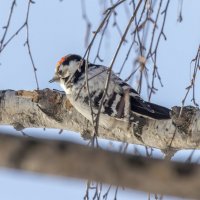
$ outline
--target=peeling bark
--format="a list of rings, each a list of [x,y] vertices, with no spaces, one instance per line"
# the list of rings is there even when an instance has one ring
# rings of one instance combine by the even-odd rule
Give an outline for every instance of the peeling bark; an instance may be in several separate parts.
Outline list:
[[[79,113],[76,110],[70,103],[65,94],[58,91],[53,91],[49,89],[43,89],[45,90],[29,91],[14,91],[10,90],[0,91],[0,124],[11,125],[18,130],[31,127],[39,127],[54,128],[70,130],[81,133],[83,137],[92,137],[93,128],[91,124]],[[99,137],[104,139],[115,140],[134,144],[138,144],[158,148],[164,150],[170,147],[176,149],[200,148],[200,111],[192,107],[184,107],[181,116],[179,116],[180,107],[174,107],[172,111],[172,119],[168,120],[153,120],[147,119],[138,136],[137,130],[126,121],[118,120],[114,118],[110,118],[110,125],[109,130],[99,126]]]
[[[74,177],[98,181],[119,186],[132,188],[154,193],[165,194],[184,197],[200,199],[199,181],[200,177],[200,166],[196,164],[192,164],[173,162],[124,154],[106,151],[64,141],[56,141],[32,139],[28,138],[4,135],[0,134],[0,166],[25,170],[49,174]]]

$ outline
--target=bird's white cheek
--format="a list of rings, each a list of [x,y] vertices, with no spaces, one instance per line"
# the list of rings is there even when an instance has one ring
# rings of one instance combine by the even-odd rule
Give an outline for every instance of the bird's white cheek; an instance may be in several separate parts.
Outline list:
[[[64,90],[67,95],[70,95],[72,93],[72,89],[70,88],[65,88]]]
[[[66,85],[62,82],[60,82],[60,85],[63,90],[64,90],[67,95],[71,94],[72,92],[71,88],[66,88]]]

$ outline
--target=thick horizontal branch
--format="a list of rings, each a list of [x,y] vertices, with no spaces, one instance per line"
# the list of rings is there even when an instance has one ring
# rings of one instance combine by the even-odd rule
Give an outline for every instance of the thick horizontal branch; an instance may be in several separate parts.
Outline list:
[[[200,176],[200,166],[193,164],[180,163],[163,160],[159,160],[136,156],[105,151],[63,141],[55,141],[39,140],[13,136],[4,135],[0,134],[0,166],[21,169],[50,174],[74,177],[98,181],[115,185],[137,189],[154,193],[165,194],[193,198],[200,198],[199,184]]]
[[[62,93],[48,89],[33,91],[18,91],[6,90],[0,92],[0,124],[9,125],[13,125],[18,130],[31,127],[42,127],[64,129],[70,130],[81,133],[83,137],[91,137],[93,128],[91,124],[79,113],[76,110],[70,103],[66,96]],[[139,133],[127,122],[113,118],[110,118],[110,125],[109,129],[99,128],[99,137],[102,138],[121,141],[134,144],[138,144],[163,149],[168,149],[169,146],[176,149],[200,148],[200,111],[191,107],[183,109],[181,117],[179,115],[179,108],[175,107],[172,113],[172,119],[168,120],[147,120]]]

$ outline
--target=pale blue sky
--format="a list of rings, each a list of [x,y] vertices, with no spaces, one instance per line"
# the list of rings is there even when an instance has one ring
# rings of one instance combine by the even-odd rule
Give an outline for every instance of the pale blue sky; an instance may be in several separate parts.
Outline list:
[[[85,23],[82,18],[81,7],[80,0],[63,0],[62,3],[58,0],[49,1],[45,0],[41,1],[35,0],[36,4],[31,6],[30,17],[30,42],[34,60],[37,68],[40,88],[50,88],[61,89],[55,84],[51,85],[47,82],[53,76],[55,63],[64,55],[69,53],[84,54]],[[165,30],[167,37],[167,41],[161,43],[160,50],[158,57],[159,71],[165,87],[161,88],[157,83],[159,90],[156,95],[152,98],[152,101],[168,107],[176,105],[180,105],[185,93],[185,88],[189,83],[190,61],[195,56],[200,40],[199,36],[200,30],[199,22],[200,16],[198,1],[184,1],[183,10],[183,23],[179,24],[177,21],[177,14],[178,0],[171,2]],[[85,181],[76,181],[71,179],[63,178],[50,177],[28,173],[21,173],[14,171],[10,172],[4,169],[0,171],[0,198],[12,200],[35,199],[46,199],[50,200],[55,199],[82,199],[85,191]],[[31,90],[36,88],[33,74],[33,70],[27,53],[27,49],[23,45],[25,41],[25,30],[22,31],[2,53],[0,56],[0,90],[5,89],[24,89]],[[119,37],[116,31],[110,31],[107,35],[102,53],[105,65],[109,65],[117,44],[116,42]],[[23,23],[25,15],[26,4],[26,0],[19,0],[17,4],[13,18],[9,35]],[[87,0],[87,11],[93,25],[92,30],[93,32],[99,23],[101,10],[97,1],[91,0]],[[147,199],[147,194],[136,192],[129,190],[124,191],[120,190],[118,199]],[[1,0],[0,13],[0,26],[3,27],[8,16],[7,12],[11,4],[12,0]],[[54,131],[49,131],[52,137],[71,140],[78,142],[82,142],[80,135],[66,132],[60,136]],[[122,13],[120,20],[122,24],[122,29],[126,24],[126,16]],[[118,60],[122,59],[126,52],[121,50]],[[184,155],[179,152],[175,158],[179,159]],[[197,102],[200,102],[200,94],[197,93]],[[122,77],[125,78],[129,71],[125,71]],[[114,70],[120,67],[116,61]],[[126,64],[131,66],[131,60]],[[190,105],[190,98],[186,101]],[[0,29],[0,37],[2,34],[2,29]],[[146,98],[145,91],[142,96]],[[34,130],[29,130],[30,135]],[[0,131],[4,129],[0,126]],[[160,156],[162,154],[156,153]]]

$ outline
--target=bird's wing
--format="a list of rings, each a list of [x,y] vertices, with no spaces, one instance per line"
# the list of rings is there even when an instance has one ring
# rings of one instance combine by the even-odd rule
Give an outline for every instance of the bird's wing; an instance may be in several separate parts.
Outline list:
[[[124,117],[125,113],[126,105],[129,103],[130,111],[137,115],[141,115],[145,117],[153,118],[158,119],[165,119],[169,118],[169,112],[170,110],[164,107],[144,101],[136,91],[129,85],[112,72],[107,91],[106,96],[104,100],[103,106],[104,108],[102,112],[112,116],[120,117],[118,118]],[[105,89],[105,85],[107,80],[107,76],[108,72],[106,67],[101,66],[101,67],[89,71],[88,76],[89,80],[92,76],[93,81],[89,81],[89,86],[91,94],[91,99],[94,106],[98,109],[101,100]],[[127,100],[126,96],[128,96],[128,103],[126,102]]]

